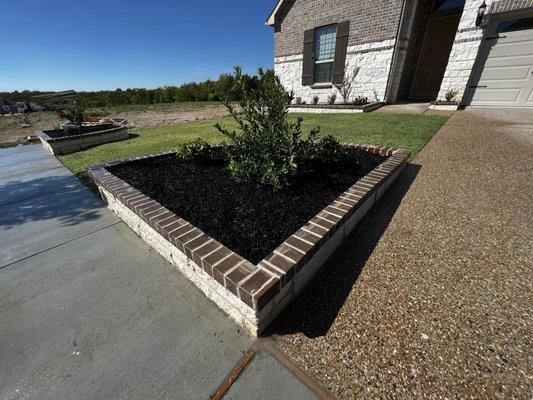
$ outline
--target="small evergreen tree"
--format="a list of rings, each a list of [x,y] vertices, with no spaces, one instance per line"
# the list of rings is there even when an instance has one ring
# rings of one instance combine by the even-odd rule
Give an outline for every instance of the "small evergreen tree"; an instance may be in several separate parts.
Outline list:
[[[240,66],[235,68],[235,81],[241,87],[242,97],[239,111],[231,103],[227,95],[224,104],[237,123],[240,129],[236,131],[230,131],[218,123],[214,126],[232,141],[229,147],[229,170],[232,176],[237,182],[258,183],[271,185],[277,188],[287,185],[291,176],[304,171],[316,160],[320,160],[322,155],[321,146],[325,144],[329,153],[335,152],[335,147],[340,154],[340,144],[332,137],[327,137],[321,140],[318,126],[311,130],[307,139],[302,139],[302,118],[290,121],[288,109],[294,98],[293,94],[286,91],[278,78],[272,70],[259,69],[257,87],[253,89],[246,86]],[[332,141],[337,144],[332,146]]]

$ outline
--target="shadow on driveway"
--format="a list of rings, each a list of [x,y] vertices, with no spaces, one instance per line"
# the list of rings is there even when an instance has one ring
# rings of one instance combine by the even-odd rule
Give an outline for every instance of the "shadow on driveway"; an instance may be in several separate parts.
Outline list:
[[[8,230],[22,224],[34,221],[56,219],[62,226],[72,226],[85,221],[96,219],[101,216],[101,210],[104,206],[97,198],[88,192],[86,188],[70,175],[50,176],[27,180],[14,180],[0,186],[0,230]]]
[[[299,333],[303,333],[306,337],[313,338],[324,336],[330,329],[370,256],[389,224],[405,195],[421,169],[421,165],[409,164],[397,180],[372,209],[357,225],[350,235],[336,251],[326,263],[321,273],[314,278],[312,282],[282,313],[270,326],[264,334],[269,335],[273,334],[280,335]]]

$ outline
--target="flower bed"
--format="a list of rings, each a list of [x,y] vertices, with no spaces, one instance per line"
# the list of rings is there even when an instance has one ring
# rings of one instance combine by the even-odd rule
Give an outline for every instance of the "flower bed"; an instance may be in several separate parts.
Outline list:
[[[94,121],[89,121],[88,124],[80,127],[75,132],[62,129],[49,130],[43,131],[39,134],[39,138],[44,147],[54,155],[64,155],[87,149],[101,144],[128,139],[129,135],[126,124],[128,122],[124,120],[113,121],[109,123],[98,123]]]
[[[386,103],[382,102],[372,102],[364,105],[346,104],[294,104],[289,107],[289,112],[308,113],[359,113],[370,112],[380,108]]]
[[[254,185],[235,185],[226,175],[225,168],[215,165],[196,167],[176,159],[175,152],[120,161],[91,169],[90,173],[108,206],[115,212],[136,232],[205,293],[212,300],[253,335],[260,333],[306,285],[319,270],[329,256],[399,174],[409,158],[409,151],[351,144],[343,147],[352,154],[353,165],[340,171],[332,171],[314,180],[310,177],[303,183],[278,191]]]

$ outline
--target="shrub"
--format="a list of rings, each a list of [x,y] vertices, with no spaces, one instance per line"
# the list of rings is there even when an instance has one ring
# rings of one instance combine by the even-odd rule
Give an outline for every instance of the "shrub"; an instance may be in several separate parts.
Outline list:
[[[209,163],[220,159],[220,147],[216,147],[210,144],[202,138],[198,138],[180,146],[178,152],[178,156],[185,160],[197,162],[202,163]]]
[[[313,104],[316,105],[319,103],[319,96],[315,95],[313,98]]]
[[[328,104],[330,105],[334,105],[336,101],[336,96],[337,98],[336,94],[332,94],[332,95],[328,97]]]
[[[295,101],[297,105],[301,105],[302,103],[302,99],[301,97],[297,97]]]
[[[374,100],[377,102],[381,101],[380,100],[378,93],[376,89],[373,89]]]
[[[446,101],[452,102],[450,101],[455,101],[457,94],[458,96],[458,91],[453,89],[450,89],[445,93],[445,97]]]
[[[336,163],[340,161],[343,155],[342,148],[340,143],[335,137],[330,134],[325,136],[321,138],[319,144],[318,157],[317,161],[324,166],[328,166]]]
[[[339,162],[342,156],[342,148],[339,141],[331,135],[320,137],[320,127],[317,126],[311,130],[307,138],[299,141],[297,147],[297,155],[296,162],[298,166],[298,174],[306,174],[311,173],[319,169],[327,168],[330,165]]]
[[[86,120],[87,114],[83,102],[78,99],[69,104],[63,105],[59,105],[52,103],[45,103],[47,109],[55,113],[60,119],[64,120],[68,120],[70,124],[76,127],[81,127],[82,123]]]
[[[360,106],[368,104],[368,98],[363,96],[358,96],[354,98],[353,104],[356,105]]]
[[[289,120],[288,109],[293,100],[293,94],[286,91],[278,78],[272,70],[265,71],[260,68],[258,72],[259,77],[257,89],[253,91],[243,87],[243,98],[239,104],[242,111],[238,112],[226,98],[224,104],[237,123],[240,129],[236,131],[230,131],[218,123],[214,126],[230,140],[232,145],[228,146],[229,170],[233,178],[238,182],[267,184],[279,188],[288,184],[291,177],[306,170],[317,158],[326,157],[321,149],[317,147],[317,143],[324,143],[319,139],[320,133],[319,126],[312,129],[307,139],[302,139],[302,131],[301,127],[303,119],[299,118],[293,122]],[[242,71],[240,67],[235,67],[235,79],[238,83],[242,81]]]
[[[346,75],[343,79],[342,83],[335,86],[339,92],[343,100],[343,104],[348,104],[350,96],[355,83],[356,78],[359,73],[360,69],[359,67],[355,67],[354,71],[350,75]]]

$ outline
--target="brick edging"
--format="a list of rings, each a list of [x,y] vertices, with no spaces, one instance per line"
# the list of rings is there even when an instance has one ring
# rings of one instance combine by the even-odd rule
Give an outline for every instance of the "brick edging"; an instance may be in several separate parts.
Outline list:
[[[257,315],[288,285],[295,276],[345,223],[352,216],[401,168],[406,164],[410,155],[409,151],[382,147],[349,143],[345,147],[390,157],[359,180],[256,265],[254,265],[196,227],[111,173],[105,168],[125,163],[168,156],[176,152],[171,151],[145,156],[118,160],[91,168],[89,174],[96,184],[107,191],[181,252]]]
[[[117,165],[142,160],[164,157],[175,153],[175,150],[156,154],[119,160],[97,166],[90,169],[89,174],[97,184],[109,192],[162,236],[166,240],[176,247],[199,267],[248,306],[254,310],[253,293],[246,289],[252,284],[257,285],[259,278],[264,278],[261,271],[250,262],[206,234],[201,230],[178,216],[168,209],[111,173],[105,168]],[[269,274],[266,281],[275,278]]]
[[[344,144],[344,148],[351,148],[390,157],[353,185],[286,240],[257,265],[275,274],[279,280],[262,289],[256,296],[258,302],[263,306],[286,286],[290,281],[300,270],[327,241],[361,206],[375,192],[400,168],[407,163],[410,153],[406,150],[397,150],[390,148],[350,143]]]

